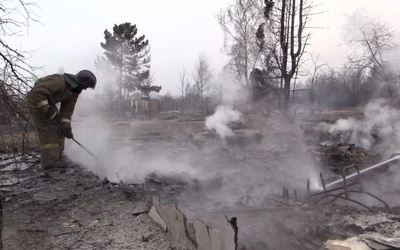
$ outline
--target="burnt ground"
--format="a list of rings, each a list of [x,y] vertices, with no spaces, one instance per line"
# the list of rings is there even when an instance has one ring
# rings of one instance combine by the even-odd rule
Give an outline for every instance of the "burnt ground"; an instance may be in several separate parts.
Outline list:
[[[383,204],[373,199],[358,199],[362,205],[328,200],[318,201],[324,196],[308,196],[306,179],[310,179],[311,193],[321,192],[319,172],[328,180],[339,178],[342,168],[352,164],[364,168],[385,159],[386,156],[349,144],[332,141],[329,145],[320,143],[320,133],[315,129],[308,129],[324,119],[319,118],[312,121],[299,119],[294,123],[289,123],[279,114],[258,117],[247,114],[244,124],[235,124],[235,136],[222,140],[216,133],[205,130],[204,121],[191,122],[176,120],[128,121],[108,122],[113,131],[107,134],[106,151],[102,150],[80,133],[78,124],[76,138],[82,138],[82,143],[99,156],[101,161],[93,161],[81,156],[82,150],[71,144],[67,151],[72,162],[67,169],[50,171],[47,176],[38,168],[35,155],[31,157],[32,166],[24,170],[4,171],[3,180],[18,180],[17,184],[3,187],[3,239],[4,249],[36,249],[181,249],[175,241],[148,217],[149,201],[153,195],[159,195],[164,203],[176,202],[178,206],[186,215],[189,223],[199,217],[212,226],[217,215],[222,213],[230,217],[237,217],[239,229],[239,249],[322,249],[325,242],[330,239],[346,239],[356,235],[375,232],[390,238],[395,236],[400,219],[397,215],[396,200],[389,203],[391,209],[383,208]],[[368,190],[368,184],[387,178],[387,171],[378,176],[366,177],[362,186],[369,191],[379,191],[372,184],[372,189]],[[10,162],[3,162],[3,167],[12,166]],[[334,115],[329,114],[329,119],[334,121]],[[381,193],[375,192],[380,198],[384,197]],[[287,195],[283,197],[283,190],[287,190]],[[339,111],[338,117],[344,113]]]
[[[149,204],[140,199],[133,198],[137,192],[131,187],[120,184],[113,184],[104,180],[100,180],[97,175],[87,171],[78,165],[71,163],[66,170],[53,170],[45,173],[35,165],[23,171],[15,171],[7,172],[2,175],[2,180],[19,180],[18,183],[8,188],[3,187],[3,214],[2,229],[3,249],[181,249],[172,241],[170,236],[161,230],[148,216]]]

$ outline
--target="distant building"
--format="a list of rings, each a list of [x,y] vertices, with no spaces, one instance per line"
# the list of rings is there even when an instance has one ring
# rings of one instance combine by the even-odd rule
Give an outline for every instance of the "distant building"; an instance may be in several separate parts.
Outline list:
[[[159,101],[156,99],[147,100],[143,99],[139,99],[141,100],[131,100],[131,114],[145,114],[149,113],[149,107],[152,114],[155,114],[159,112]]]

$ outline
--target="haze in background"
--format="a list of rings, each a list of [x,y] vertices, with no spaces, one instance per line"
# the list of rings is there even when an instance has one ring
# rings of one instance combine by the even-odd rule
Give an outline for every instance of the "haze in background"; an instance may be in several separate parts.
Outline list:
[[[42,24],[32,23],[28,30],[28,35],[16,37],[11,41],[17,48],[33,51],[29,62],[36,66],[43,66],[43,72],[38,72],[39,76],[56,72],[62,67],[67,72],[74,73],[84,68],[95,71],[94,64],[95,57],[104,53],[99,44],[104,41],[103,33],[105,29],[112,30],[113,25],[125,22],[130,22],[137,25],[139,35],[144,34],[149,40],[151,48],[151,65],[155,75],[155,84],[162,86],[161,94],[167,93],[178,94],[179,73],[184,65],[189,73],[197,59],[200,52],[206,53],[214,73],[218,73],[226,63],[226,58],[221,51],[223,40],[222,32],[214,16],[234,0],[200,0],[142,1],[120,0],[111,1],[101,0],[73,0],[67,1],[35,0],[39,8],[34,9]],[[374,16],[378,16],[389,23],[395,29],[399,29],[398,14],[400,7],[400,1],[394,0],[354,0],[350,1],[340,0],[314,0],[317,15],[313,16],[311,26],[315,27],[308,51],[320,55],[320,63],[326,63],[332,67],[340,65],[345,58],[345,48],[342,44],[341,36],[342,26],[345,22],[345,15],[351,15],[357,8],[364,8]],[[101,80],[96,91],[102,91]]]

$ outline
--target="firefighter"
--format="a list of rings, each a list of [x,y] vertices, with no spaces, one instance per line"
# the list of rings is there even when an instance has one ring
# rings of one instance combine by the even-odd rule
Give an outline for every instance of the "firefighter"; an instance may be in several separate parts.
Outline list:
[[[40,144],[41,160],[41,165],[43,169],[57,168],[66,166],[66,162],[62,160],[65,138],[71,139],[73,136],[71,124],[71,120],[77,100],[81,91],[90,88],[94,89],[97,81],[95,76],[90,70],[83,70],[74,75],[66,73],[62,74],[54,74],[41,78],[36,81],[34,86],[27,94],[27,100],[33,121],[37,131]],[[59,109],[56,107],[59,103]]]

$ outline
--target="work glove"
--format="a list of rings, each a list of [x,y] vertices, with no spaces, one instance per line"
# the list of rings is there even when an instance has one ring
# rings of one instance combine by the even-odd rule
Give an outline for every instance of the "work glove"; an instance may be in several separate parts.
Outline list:
[[[65,137],[69,139],[73,139],[73,136],[71,124],[67,122],[61,122],[62,133],[64,137]]]
[[[47,115],[51,120],[55,120],[58,116],[58,110],[55,106],[49,105],[47,107],[46,105],[45,111]]]

